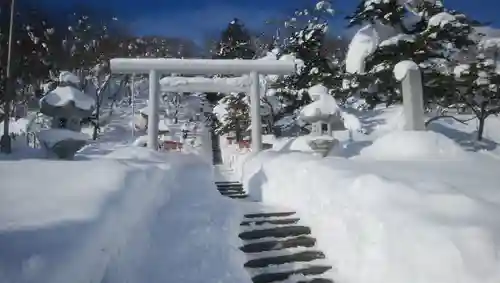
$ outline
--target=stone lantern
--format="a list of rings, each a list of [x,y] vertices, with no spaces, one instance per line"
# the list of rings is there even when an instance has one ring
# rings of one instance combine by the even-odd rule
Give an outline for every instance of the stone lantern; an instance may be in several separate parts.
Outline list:
[[[341,112],[334,98],[330,95],[325,87],[321,85],[317,85],[310,88],[308,92],[313,100],[313,102],[303,108],[299,116],[302,121],[311,124],[311,129],[309,145],[313,150],[323,156],[325,156],[331,150],[333,146],[338,145],[339,141],[332,136],[335,131],[342,131],[347,130],[341,116]]]
[[[61,159],[72,159],[75,153],[83,147],[87,142],[89,137],[81,132],[81,120],[91,116],[95,109],[95,99],[82,92],[79,88],[80,81],[77,76],[69,72],[61,72],[59,85],[53,90],[47,93],[40,101],[40,112],[45,115],[51,117],[51,128],[49,129],[40,131],[37,135],[42,145],[51,152]]]

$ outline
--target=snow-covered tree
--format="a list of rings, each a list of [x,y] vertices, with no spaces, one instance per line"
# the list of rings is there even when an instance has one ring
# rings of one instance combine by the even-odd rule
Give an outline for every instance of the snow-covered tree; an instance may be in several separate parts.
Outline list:
[[[295,12],[294,16],[287,20],[281,34],[282,36],[289,35],[283,40],[283,44],[277,48],[279,60],[298,60],[300,67],[297,73],[279,78],[276,82],[269,86],[275,90],[277,96],[286,107],[282,108],[283,112],[280,116],[293,115],[302,107],[310,102],[310,98],[307,94],[307,89],[316,84],[323,84],[332,89],[340,88],[342,80],[342,75],[340,60],[336,60],[330,55],[326,53],[325,40],[327,36],[328,26],[328,21],[333,14],[333,10],[329,2],[325,1],[320,1],[317,5],[309,9],[305,9]]]
[[[364,25],[355,37],[351,43],[352,57],[357,53],[363,55],[362,61],[363,70],[357,73],[354,89],[364,94],[368,102],[373,105],[383,101],[388,105],[401,100],[401,95],[398,84],[392,76],[392,70],[397,63],[403,60],[411,60],[419,64],[423,72],[424,85],[427,102],[435,101],[437,95],[441,95],[441,85],[447,81],[443,79],[451,67],[456,64],[458,53],[476,44],[470,38],[474,21],[469,20],[466,16],[455,11],[450,11],[445,8],[440,1],[416,0],[411,1],[393,0],[363,0],[352,15],[348,17],[351,26],[358,25]],[[352,64],[353,58],[348,58],[347,65]],[[353,73],[352,66],[348,66],[349,72]]]
[[[454,97],[455,103],[461,103],[466,105],[472,110],[478,121],[478,126],[477,139],[482,141],[485,122],[488,117],[492,115],[498,115],[500,112],[500,72],[498,64],[498,55],[492,59],[487,59],[483,54],[479,54],[477,59],[474,63],[460,65],[455,68],[454,73],[457,78],[457,85],[458,95]]]

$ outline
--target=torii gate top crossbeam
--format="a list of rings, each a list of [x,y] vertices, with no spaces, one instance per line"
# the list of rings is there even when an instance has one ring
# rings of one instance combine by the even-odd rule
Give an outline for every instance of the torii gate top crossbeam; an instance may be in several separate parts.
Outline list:
[[[186,75],[216,74],[237,75],[247,74],[253,72],[264,74],[287,75],[293,73],[296,69],[296,64],[292,61],[268,60],[229,59],[185,59],[163,58],[116,58],[110,60],[110,68],[113,73],[131,74],[147,73],[153,70],[158,72],[167,74],[174,73]]]

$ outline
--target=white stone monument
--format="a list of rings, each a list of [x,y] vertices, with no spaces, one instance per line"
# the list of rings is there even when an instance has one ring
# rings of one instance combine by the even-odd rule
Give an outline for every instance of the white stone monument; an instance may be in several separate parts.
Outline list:
[[[409,131],[425,131],[423,96],[423,89],[421,73],[420,69],[415,62],[407,60],[408,61],[402,61],[397,64],[394,69],[394,77],[403,84],[401,89],[403,97],[403,103],[405,119],[405,129]]]

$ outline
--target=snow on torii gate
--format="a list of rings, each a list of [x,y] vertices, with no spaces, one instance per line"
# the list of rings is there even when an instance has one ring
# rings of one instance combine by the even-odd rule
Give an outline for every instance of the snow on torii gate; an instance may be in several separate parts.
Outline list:
[[[287,75],[296,71],[296,63],[292,61],[266,60],[198,59],[145,58],[116,58],[110,60],[110,68],[113,73],[130,74],[142,74],[149,73],[149,98],[148,107],[150,112],[148,122],[148,147],[156,150],[158,146],[158,136],[160,88],[160,74],[203,75],[225,74],[239,76],[249,74],[247,83],[239,84],[229,84],[221,80],[213,79],[211,83],[198,83],[194,80],[186,77],[185,83],[169,84],[160,91],[183,92],[245,92],[250,94],[251,106],[252,146],[252,152],[258,152],[262,150],[262,133],[260,111],[260,89],[259,74]]]

